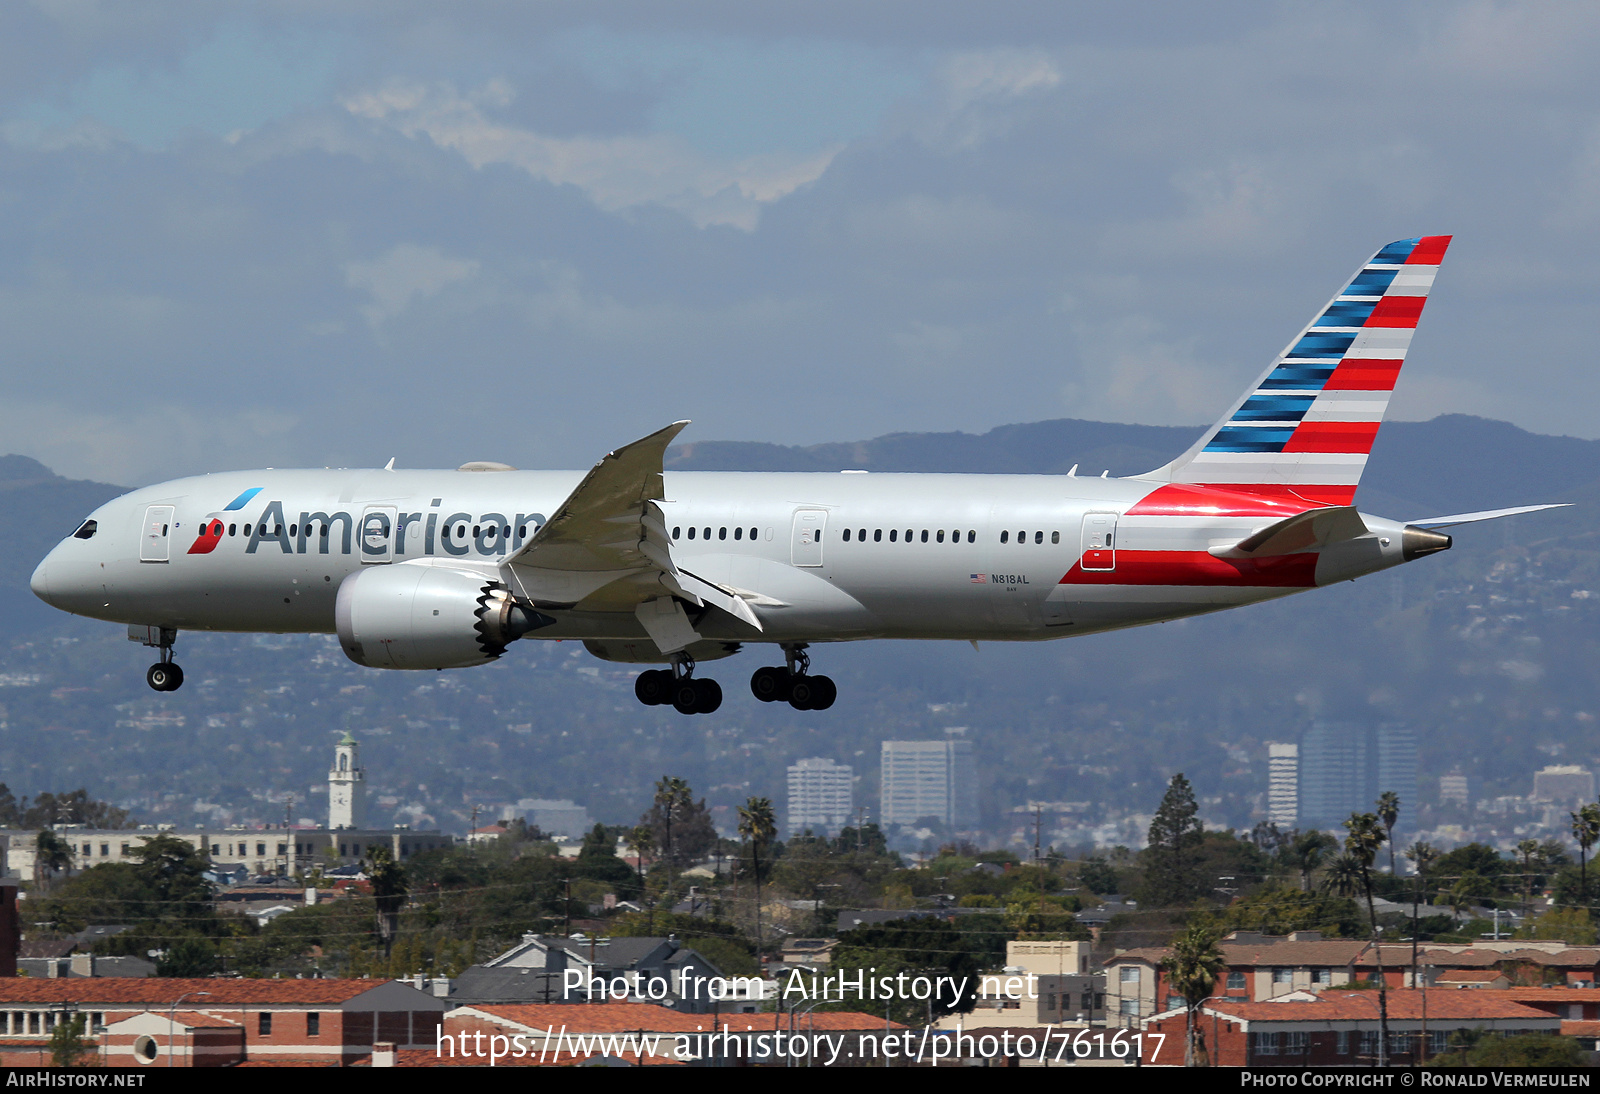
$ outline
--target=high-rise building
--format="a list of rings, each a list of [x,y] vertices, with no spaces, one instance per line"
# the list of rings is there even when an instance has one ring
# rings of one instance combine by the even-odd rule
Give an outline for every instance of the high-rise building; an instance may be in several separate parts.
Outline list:
[[[1361,726],[1349,723],[1317,722],[1303,734],[1299,750],[1299,825],[1305,828],[1336,828],[1354,812],[1369,812],[1373,806],[1372,780],[1368,776],[1368,735]]]
[[[1268,821],[1285,831],[1294,827],[1299,823],[1299,798],[1298,791],[1299,769],[1299,748],[1297,744],[1268,742],[1269,766]]]
[[[1403,817],[1414,816],[1419,797],[1417,740],[1414,732],[1407,726],[1392,723],[1380,725],[1376,732],[1377,762],[1375,795],[1391,790],[1400,796]],[[1406,827],[1403,819],[1400,827]]]
[[[1353,813],[1373,812],[1379,795],[1391,790],[1401,799],[1401,828],[1405,827],[1418,805],[1417,746],[1414,732],[1404,725],[1388,724],[1372,727],[1342,722],[1317,722],[1303,734],[1298,751],[1298,824],[1304,828],[1337,828]]]
[[[803,758],[787,768],[788,797],[787,806],[787,819],[790,836],[797,836],[808,832],[820,836],[837,836],[843,828],[850,824],[854,805],[854,783],[853,768],[826,758]]]
[[[334,764],[329,773],[329,829],[360,829],[366,826],[366,795],[365,772],[359,765],[358,744],[347,732],[336,747]]]
[[[1470,803],[1470,787],[1468,777],[1458,772],[1453,772],[1439,778],[1439,798],[1441,804],[1450,803],[1465,807]]]
[[[1586,802],[1595,799],[1595,781],[1593,773],[1578,765],[1551,765],[1535,773],[1531,798],[1536,801],[1549,802]]]
[[[963,740],[939,741],[883,741],[881,755],[881,818],[883,823],[910,825],[931,818],[951,829],[960,830],[976,827],[978,817],[976,779],[971,743]]]

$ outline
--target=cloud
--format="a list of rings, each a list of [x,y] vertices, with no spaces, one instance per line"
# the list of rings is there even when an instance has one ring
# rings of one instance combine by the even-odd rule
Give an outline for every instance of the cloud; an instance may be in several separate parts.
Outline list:
[[[509,105],[513,94],[508,83],[496,79],[471,94],[461,94],[453,86],[395,83],[347,98],[344,105],[353,115],[394,129],[410,138],[425,137],[439,147],[460,153],[475,169],[505,163],[553,185],[575,185],[598,207],[612,213],[648,205],[660,205],[687,215],[697,226],[728,225],[751,232],[757,225],[761,206],[779,200],[821,176],[842,146],[806,153],[773,152],[731,160],[716,160],[700,153],[681,137],[668,133],[557,137],[489,119],[484,109]]]
[[[479,261],[448,258],[437,248],[401,243],[373,261],[347,263],[344,268],[346,283],[350,287],[364,290],[371,295],[373,303],[363,308],[362,313],[373,327],[399,315],[417,298],[434,296],[450,284],[472,278],[479,272]]]
[[[6,137],[52,151],[69,144],[106,145],[72,138],[72,134],[103,127],[146,149],[163,149],[189,130],[221,137],[236,136],[319,100],[331,77],[337,55],[336,40],[328,36],[294,35],[269,36],[247,25],[229,25],[167,66],[142,61],[96,67],[59,96],[35,99],[23,106],[6,127]]]

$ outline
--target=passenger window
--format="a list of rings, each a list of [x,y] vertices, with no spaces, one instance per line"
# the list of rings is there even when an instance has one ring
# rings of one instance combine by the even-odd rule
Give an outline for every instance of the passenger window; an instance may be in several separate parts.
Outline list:
[[[898,538],[898,529],[890,529],[889,536],[890,542],[897,542]]]
[[[967,543],[975,543],[976,534],[975,530],[969,530],[967,534]]]
[[[911,542],[913,533],[911,529],[907,529],[905,533],[905,538],[906,542]]]
[[[727,527],[720,527],[718,535],[719,540],[726,540],[727,536]]]
[[[742,527],[736,527],[734,530],[734,539],[737,541],[743,539],[743,531]]]
[[[293,536],[297,535],[297,524],[291,524],[290,529],[290,535]]]
[[[846,527],[843,531],[842,535],[845,542],[849,542],[851,538],[851,530]]]
[[[749,539],[753,541],[757,538],[757,527],[753,527],[749,529]]]
[[[942,543],[945,539],[945,533],[942,529],[937,531],[936,536],[936,541]]]
[[[679,540],[681,533],[681,526],[675,526],[672,531],[671,536],[672,540]]]
[[[866,529],[859,529],[857,534],[859,541],[864,542],[866,541]]]
[[[702,538],[708,540],[711,538],[711,527],[704,527],[702,534]]]
[[[230,523],[228,527],[228,534],[230,537],[237,535],[237,525],[234,523]]]
[[[874,542],[881,542],[883,533],[881,529],[875,530],[873,536]]]
[[[1060,535],[1059,531],[1053,531],[1051,534],[1051,540],[1052,544],[1059,544],[1060,540]]]
[[[1009,531],[1002,531],[1000,534],[1000,542],[1004,544],[1008,543],[1009,537]]]
[[[697,529],[691,526],[688,531],[688,538],[693,541],[696,537]]]
[[[1034,539],[1035,544],[1042,544],[1043,540],[1043,531],[1036,531]]]
[[[925,529],[921,531],[920,538],[921,542],[926,543],[929,541],[929,531]]]

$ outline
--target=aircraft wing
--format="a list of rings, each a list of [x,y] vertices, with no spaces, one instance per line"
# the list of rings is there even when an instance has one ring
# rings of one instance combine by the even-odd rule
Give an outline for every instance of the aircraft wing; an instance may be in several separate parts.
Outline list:
[[[1219,558],[1262,558],[1307,551],[1333,543],[1357,538],[1370,532],[1354,506],[1331,506],[1306,511],[1263,528],[1235,544],[1210,548],[1209,553]]]
[[[587,610],[633,611],[664,652],[671,652],[699,639],[681,607],[671,600],[677,596],[696,606],[708,603],[761,630],[761,625],[746,602],[728,589],[678,570],[671,557],[671,543],[658,502],[664,499],[663,465],[665,449],[689,422],[680,421],[612,452],[598,462],[530,541],[506,561],[512,576],[524,595],[536,605],[557,608],[582,607]]]

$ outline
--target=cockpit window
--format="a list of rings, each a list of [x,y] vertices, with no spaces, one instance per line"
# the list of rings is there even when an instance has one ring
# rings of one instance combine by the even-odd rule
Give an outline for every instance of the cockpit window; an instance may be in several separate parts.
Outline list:
[[[97,521],[90,519],[85,521],[73,534],[73,538],[85,540],[92,538],[97,533]]]

